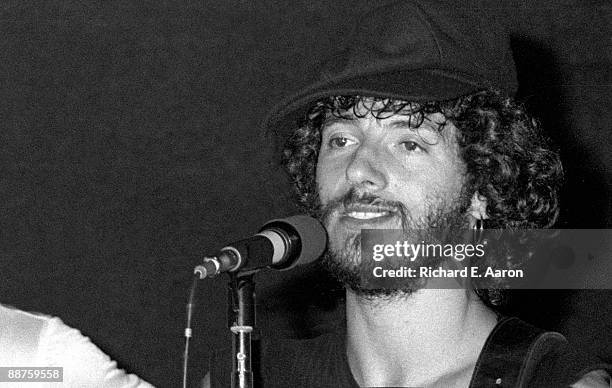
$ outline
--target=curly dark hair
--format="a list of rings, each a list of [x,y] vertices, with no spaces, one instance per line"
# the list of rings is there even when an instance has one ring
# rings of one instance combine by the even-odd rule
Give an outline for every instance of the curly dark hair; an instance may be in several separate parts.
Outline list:
[[[417,129],[430,113],[442,113],[447,120],[439,125],[439,131],[443,131],[448,121],[458,129],[457,140],[461,156],[467,167],[467,187],[471,193],[477,192],[487,199],[488,229],[529,229],[549,228],[556,222],[559,212],[559,192],[563,177],[563,171],[558,152],[554,150],[535,119],[528,115],[524,107],[513,99],[502,97],[498,92],[490,90],[448,101],[424,103],[418,103],[361,96],[338,96],[326,98],[316,103],[285,144],[282,163],[293,182],[298,202],[307,212],[315,212],[318,206],[318,198],[315,172],[324,120],[330,114],[340,117],[371,114],[379,119],[398,114],[409,116]],[[497,305],[501,296],[492,290],[486,291],[480,290],[479,294],[487,304]],[[507,263],[510,268],[516,268],[519,263]]]

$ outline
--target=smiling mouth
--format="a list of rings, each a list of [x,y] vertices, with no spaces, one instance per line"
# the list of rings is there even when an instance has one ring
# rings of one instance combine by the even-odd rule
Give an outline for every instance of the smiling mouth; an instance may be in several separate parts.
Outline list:
[[[347,216],[355,219],[362,220],[371,220],[388,216],[391,212],[387,211],[371,212],[355,211],[351,211],[346,213]]]

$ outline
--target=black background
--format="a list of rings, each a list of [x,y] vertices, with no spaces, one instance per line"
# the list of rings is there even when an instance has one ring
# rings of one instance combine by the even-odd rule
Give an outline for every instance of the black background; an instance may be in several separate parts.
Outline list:
[[[367,8],[369,1],[262,1],[256,2],[124,1],[3,1],[0,10],[0,301],[25,309],[55,315],[80,330],[127,369],[160,386],[174,386],[179,380],[187,293],[191,271],[199,255],[250,234],[268,219],[294,214],[286,180],[280,171],[269,168],[258,125],[269,108],[282,96],[308,82],[304,75],[350,31],[351,17]],[[611,188],[612,60],[611,31],[612,11],[606,0],[594,1],[514,1],[473,3],[488,8],[513,31],[513,46],[521,83],[520,96],[541,120],[552,138],[560,145],[568,180],[564,189],[561,227],[602,228],[612,225]],[[608,291],[517,293],[513,308],[532,322],[561,331],[600,356],[611,360],[612,309]],[[263,334],[303,336],[307,328],[340,317],[307,281],[308,270],[289,274],[269,273],[258,275],[260,325]],[[202,282],[196,312],[192,370],[195,377],[205,372],[208,352],[226,342],[224,279]]]

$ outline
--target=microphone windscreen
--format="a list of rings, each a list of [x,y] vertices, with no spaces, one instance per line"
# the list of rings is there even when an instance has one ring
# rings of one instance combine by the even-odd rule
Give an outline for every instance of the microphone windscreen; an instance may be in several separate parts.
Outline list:
[[[327,244],[327,235],[325,230],[319,221],[311,217],[303,215],[297,215],[269,222],[267,225],[273,223],[277,223],[289,225],[297,234],[301,242],[301,250],[297,259],[287,269],[300,265],[308,264],[319,258],[323,253]]]

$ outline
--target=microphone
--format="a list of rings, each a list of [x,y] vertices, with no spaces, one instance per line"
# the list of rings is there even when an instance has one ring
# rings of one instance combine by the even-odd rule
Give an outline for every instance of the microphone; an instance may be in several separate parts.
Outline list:
[[[221,273],[242,271],[247,272],[253,272],[262,268],[268,267],[279,270],[287,270],[299,265],[307,264],[316,260],[323,252],[327,243],[327,235],[322,225],[316,219],[302,215],[298,215],[286,218],[273,220],[264,225],[256,235],[243,240],[238,241],[223,248],[213,257],[205,257],[203,263],[195,267],[194,272],[201,279],[214,277]]]

